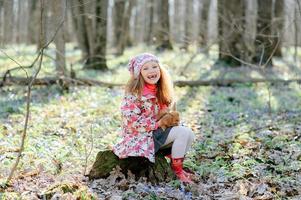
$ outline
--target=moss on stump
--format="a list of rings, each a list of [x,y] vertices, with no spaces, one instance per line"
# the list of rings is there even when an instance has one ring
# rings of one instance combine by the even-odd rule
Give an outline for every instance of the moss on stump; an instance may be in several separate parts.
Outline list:
[[[105,151],[100,151],[97,155],[96,159],[88,175],[89,179],[106,178],[109,176],[111,171],[118,165],[121,169],[121,172],[126,175],[129,169],[135,176],[137,180],[141,177],[145,177],[149,180],[153,182],[165,182],[170,180],[175,177],[169,164],[164,156],[166,155],[163,151],[156,153],[155,163],[150,163],[147,158],[141,157],[130,157],[123,159],[119,159],[112,151],[109,150]]]

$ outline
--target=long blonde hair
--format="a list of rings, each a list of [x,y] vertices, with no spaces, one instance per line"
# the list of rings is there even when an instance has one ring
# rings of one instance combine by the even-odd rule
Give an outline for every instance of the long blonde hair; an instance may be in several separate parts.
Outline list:
[[[160,73],[161,75],[159,80],[157,84],[157,94],[156,94],[158,101],[160,104],[164,104],[168,106],[171,105],[174,100],[174,93],[173,84],[172,82],[169,74],[164,66],[159,65],[160,67]],[[132,94],[136,95],[140,98],[141,98],[142,92],[144,85],[144,80],[141,74],[140,73],[138,78],[134,78],[132,75],[125,87],[126,94]]]

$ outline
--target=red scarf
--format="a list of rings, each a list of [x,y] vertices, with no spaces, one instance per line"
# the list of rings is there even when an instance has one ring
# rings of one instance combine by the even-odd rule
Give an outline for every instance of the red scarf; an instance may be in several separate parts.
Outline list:
[[[142,92],[143,96],[150,95],[156,96],[157,92],[157,85],[155,84],[151,84],[145,83],[144,87]],[[159,102],[160,109],[165,109],[167,106],[164,104],[160,104]]]
[[[145,83],[143,90],[143,94],[144,96],[149,95],[151,95],[156,96],[157,90],[157,86],[155,84],[151,84]]]

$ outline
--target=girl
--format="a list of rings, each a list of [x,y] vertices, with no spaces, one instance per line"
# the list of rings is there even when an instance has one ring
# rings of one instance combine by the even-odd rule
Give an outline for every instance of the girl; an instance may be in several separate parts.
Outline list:
[[[184,156],[191,146],[194,139],[194,134],[190,129],[182,126],[173,126],[163,130],[161,127],[162,121],[157,119],[156,117],[159,112],[168,109],[173,102],[173,90],[172,83],[166,70],[160,65],[157,57],[148,53],[143,53],[131,59],[128,65],[131,77],[126,86],[125,96],[124,97],[121,106],[121,111],[123,120],[122,127],[122,140],[113,147],[113,152],[120,158],[125,158],[129,156],[142,156],[148,158],[151,162],[155,163],[155,153],[161,148],[172,144],[171,155],[167,156],[171,159],[171,167],[180,181],[191,183],[190,173],[183,171],[183,164]]]

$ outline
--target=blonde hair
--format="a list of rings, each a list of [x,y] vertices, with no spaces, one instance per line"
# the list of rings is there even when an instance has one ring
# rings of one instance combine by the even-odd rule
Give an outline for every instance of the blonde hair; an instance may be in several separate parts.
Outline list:
[[[157,84],[157,94],[156,94],[158,101],[160,104],[164,104],[168,106],[171,105],[174,100],[174,93],[173,84],[172,82],[169,74],[164,66],[159,65],[160,67],[160,73],[161,75],[159,80]],[[140,98],[141,98],[142,92],[144,85],[144,80],[141,74],[139,74],[139,78],[134,78],[132,75],[125,87],[126,94],[132,94],[136,95]]]

